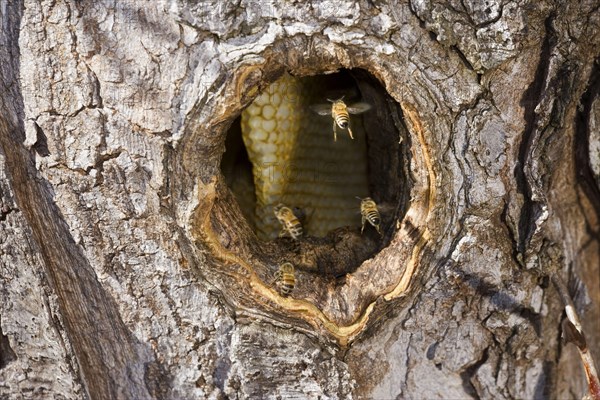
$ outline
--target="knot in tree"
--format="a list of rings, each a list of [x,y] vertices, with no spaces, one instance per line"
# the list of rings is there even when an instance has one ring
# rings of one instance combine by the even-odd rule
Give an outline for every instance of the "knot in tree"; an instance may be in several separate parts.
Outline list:
[[[192,233],[197,244],[209,250],[221,270],[214,271],[234,280],[215,276],[215,281],[231,300],[245,307],[266,308],[273,317],[345,346],[388,309],[385,304],[406,295],[429,240],[428,216],[435,203],[435,174],[427,132],[416,105],[409,101],[410,86],[397,88],[393,96],[375,76],[398,79],[390,71],[405,69],[400,65],[389,70],[372,68],[382,62],[362,61],[375,57],[358,48],[350,52],[354,68],[346,68],[337,58],[325,59],[319,53],[325,44],[317,40],[299,38],[279,43],[262,55],[263,63],[240,63],[231,82],[230,97],[222,97],[219,107],[225,114],[214,114],[214,141],[197,147],[195,135],[205,135],[202,129],[191,134],[188,143],[189,154],[182,153],[186,165],[201,165],[196,160],[213,160],[220,163],[221,174],[199,174],[197,180],[199,197],[191,218]],[[279,264],[294,264],[296,283],[292,292],[278,293],[275,277]],[[310,52],[316,53],[314,58],[294,59],[294,51]],[[375,307],[378,300],[384,300],[380,307]],[[372,197],[378,201],[362,201]]]

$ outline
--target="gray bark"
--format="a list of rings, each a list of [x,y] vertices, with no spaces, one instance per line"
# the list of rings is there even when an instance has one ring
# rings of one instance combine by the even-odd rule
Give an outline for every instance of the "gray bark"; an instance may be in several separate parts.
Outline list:
[[[0,398],[530,398],[581,398],[586,382],[574,348],[560,344],[561,301],[546,277],[553,273],[584,282],[579,295],[584,326],[594,357],[600,360],[600,161],[598,127],[600,116],[600,15],[597,2],[457,2],[453,1],[396,3],[363,1],[290,3],[181,1],[139,2],[33,1],[0,2],[0,227]],[[260,258],[261,249],[224,184],[219,169],[227,127],[257,92],[285,70],[297,75],[331,72],[341,68],[361,68],[377,78],[402,111],[403,142],[411,156],[407,208],[388,246],[347,279],[346,312],[334,313],[322,299],[313,299],[314,310],[296,313],[258,291],[253,273],[241,265]],[[403,294],[387,299],[365,295],[411,259],[416,269]],[[347,335],[322,322],[317,310],[326,310],[336,328],[356,323],[358,328]]]

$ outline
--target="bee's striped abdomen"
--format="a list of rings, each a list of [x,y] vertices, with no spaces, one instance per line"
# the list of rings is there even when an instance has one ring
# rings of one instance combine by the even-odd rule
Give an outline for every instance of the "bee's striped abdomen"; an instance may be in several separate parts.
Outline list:
[[[336,122],[340,128],[345,129],[348,127],[349,117],[347,110],[343,109],[334,114],[333,116]]]
[[[349,136],[353,139],[352,132],[349,125],[349,113],[346,104],[341,99],[333,102],[331,109],[332,117],[334,122],[333,126],[334,134],[334,141],[337,141],[336,125],[343,129],[348,129]]]
[[[379,230],[380,220],[380,216],[378,211],[376,210],[369,210],[366,215],[366,219],[368,220],[370,224],[377,228],[377,230]]]
[[[293,265],[290,263],[285,263],[280,266],[278,271],[276,272],[275,277],[277,281],[277,285],[280,291],[283,296],[289,296],[293,290],[295,286],[296,282]]]
[[[295,221],[288,221],[286,230],[288,231],[290,235],[293,239],[297,239],[301,237],[303,234],[303,229],[298,219],[293,220]]]
[[[281,293],[285,296],[286,296],[290,295],[295,286],[295,278],[293,274],[285,274],[282,278],[280,283]]]
[[[369,222],[377,231],[381,235],[380,227],[381,219],[379,211],[375,202],[369,197],[361,200],[361,204],[360,206],[362,218],[362,222],[361,233],[363,232],[366,222]]]

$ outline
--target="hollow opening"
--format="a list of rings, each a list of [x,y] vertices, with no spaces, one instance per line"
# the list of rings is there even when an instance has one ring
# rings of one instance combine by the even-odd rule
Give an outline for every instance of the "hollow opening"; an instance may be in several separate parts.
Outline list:
[[[296,266],[306,271],[337,276],[353,271],[365,260],[387,245],[397,228],[396,223],[406,211],[410,186],[408,167],[410,161],[409,140],[399,106],[372,75],[362,69],[344,70],[335,73],[297,78],[286,73],[260,93],[232,124],[227,134],[221,168],[226,184],[234,195],[242,213],[260,241],[268,263],[293,259]],[[303,235],[296,239],[281,226],[273,211],[279,203],[289,207],[303,228]],[[381,218],[380,232],[366,221],[362,234],[361,198],[371,197],[377,204]],[[349,130],[341,128],[332,118],[332,100],[343,99],[349,113]]]

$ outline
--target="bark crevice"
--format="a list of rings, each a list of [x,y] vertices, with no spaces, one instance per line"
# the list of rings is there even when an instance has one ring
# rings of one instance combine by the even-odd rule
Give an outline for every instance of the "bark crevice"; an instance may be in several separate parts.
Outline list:
[[[591,162],[589,153],[591,132],[590,127],[590,121],[593,104],[599,98],[600,92],[600,57],[595,59],[585,91],[581,97],[575,120],[574,161],[578,176],[577,182],[590,201],[591,205],[595,211],[597,218],[600,218],[600,184],[591,167]],[[588,228],[593,234],[598,235],[598,231],[593,230],[588,224]]]
[[[489,347],[486,347],[483,352],[480,359],[460,373],[461,378],[463,387],[465,389],[465,393],[469,394],[473,399],[477,399],[481,398],[481,395],[475,384],[473,384],[472,380],[476,375],[479,368],[487,362],[489,358]]]
[[[11,346],[8,337],[3,333],[2,328],[2,320],[0,315],[0,371],[13,361],[17,359],[17,356]]]
[[[556,15],[550,14],[545,21],[545,35],[541,45],[537,68],[533,80],[528,88],[523,94],[521,101],[524,111],[525,126],[518,152],[518,163],[515,174],[517,189],[523,196],[523,204],[520,214],[518,226],[519,238],[518,250],[523,256],[535,230],[537,220],[541,212],[542,204],[538,201],[534,200],[535,184],[534,178],[529,171],[534,143],[539,135],[539,116],[536,110],[543,98],[550,69],[550,61],[552,57],[552,52],[557,43],[556,33],[553,26]]]

